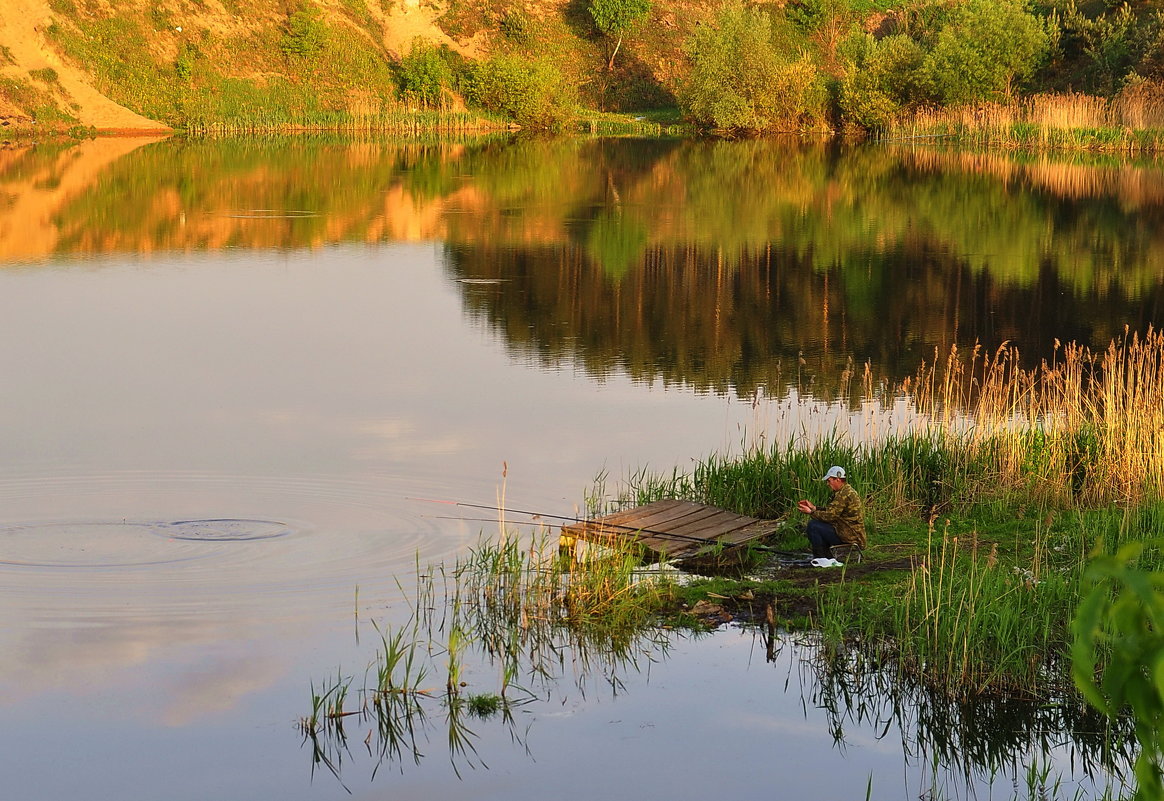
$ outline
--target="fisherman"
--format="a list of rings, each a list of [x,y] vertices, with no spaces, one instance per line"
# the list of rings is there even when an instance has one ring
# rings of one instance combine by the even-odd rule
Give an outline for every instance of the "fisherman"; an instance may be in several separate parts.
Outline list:
[[[866,543],[866,533],[864,525],[861,499],[853,487],[847,483],[845,468],[833,465],[822,479],[834,494],[827,506],[822,509],[806,499],[797,502],[798,510],[810,516],[806,529],[806,535],[810,543],[814,558],[832,558],[831,547],[837,545],[848,544],[864,550]]]

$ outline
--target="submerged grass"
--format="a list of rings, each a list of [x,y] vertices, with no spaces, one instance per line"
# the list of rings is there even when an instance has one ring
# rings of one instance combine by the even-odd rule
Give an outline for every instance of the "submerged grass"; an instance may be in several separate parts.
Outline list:
[[[558,680],[569,669],[583,679],[598,674],[607,685],[621,686],[620,671],[635,668],[637,659],[666,644],[667,631],[652,625],[667,591],[665,580],[642,572],[638,551],[614,548],[560,548],[558,538],[543,528],[526,535],[503,527],[499,538],[483,541],[452,567],[417,568],[416,594],[408,601],[409,619],[395,626],[376,626],[380,642],[358,695],[363,701],[353,710],[344,710],[351,679],[338,679],[318,691],[312,684],[312,710],[300,726],[324,764],[336,765],[345,743],[340,718],[352,713],[375,722],[376,752],[382,762],[421,759],[421,745],[430,732],[433,707],[439,707],[447,733],[447,743],[455,771],[477,759],[468,719],[500,718],[518,741],[511,709],[536,697],[537,684]],[[496,669],[496,682],[481,689],[479,674],[473,670],[481,656]]]

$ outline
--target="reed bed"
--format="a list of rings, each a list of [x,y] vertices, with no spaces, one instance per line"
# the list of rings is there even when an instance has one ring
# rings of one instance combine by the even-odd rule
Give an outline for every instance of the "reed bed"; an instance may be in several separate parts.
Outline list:
[[[1140,81],[1110,99],[1076,93],[1035,95],[1018,101],[916,111],[892,121],[882,137],[888,140],[939,138],[953,138],[990,146],[1014,148],[1088,150],[1123,152],[1157,152],[1164,149],[1164,86]]]
[[[895,611],[894,629],[908,648],[898,655],[902,668],[926,685],[956,698],[993,690],[1038,697],[1069,690],[1069,682],[1059,662],[1071,643],[1064,610],[1072,609],[1078,597],[1078,571],[1070,568],[1058,569],[1048,563],[1038,527],[1027,566],[999,562],[997,544],[981,549],[976,537],[968,544],[956,536],[932,537],[925,556],[919,562]]]
[[[738,454],[710,454],[689,473],[653,474],[645,471],[629,476],[622,493],[603,510],[670,497],[688,498],[764,518],[785,517],[798,499],[808,495],[831,464],[845,464],[856,478],[875,519],[887,521],[987,506],[1050,510],[1134,505],[1164,495],[1164,334],[1150,328],[1143,335],[1129,332],[1098,353],[1082,345],[1057,343],[1052,358],[1026,369],[1017,348],[1005,344],[995,351],[954,349],[921,365],[915,374],[894,387],[868,374],[855,390],[861,397],[840,399],[855,406],[905,404],[911,410],[900,427],[888,429],[875,439],[855,442],[850,432],[835,432],[811,441],[794,437],[779,443],[760,442]]]
[[[1098,354],[1078,344],[1056,345],[1054,357],[1032,369],[1022,369],[1018,349],[1004,345],[992,354],[976,348],[964,357],[954,348],[942,364],[924,365],[903,389],[926,421],[926,433],[952,452],[960,452],[964,474],[968,466],[1002,490],[1016,491],[1057,507],[1127,504],[1164,495],[1164,334],[1151,328],[1143,335],[1127,332]]]
[[[299,117],[290,116],[278,110],[263,110],[259,109],[235,118],[206,118],[192,116],[184,120],[181,127],[189,134],[198,136],[247,135],[262,135],[301,132],[332,132],[352,134],[377,132],[398,135],[415,135],[433,133],[456,134],[483,133],[507,129],[508,124],[495,118],[466,112],[436,111],[390,111],[378,114],[360,115],[345,111],[326,112],[322,111]]]
[[[820,599],[814,623],[833,652],[859,653],[936,697],[959,703],[978,696],[1061,698],[1070,692],[1070,613],[1078,605],[1088,560],[1098,549],[1110,552],[1164,533],[1164,335],[1151,329],[1141,335],[1127,331],[1103,351],[1056,343],[1052,358],[1027,368],[1014,347],[955,349],[920,366],[915,376],[893,387],[869,372],[850,386],[860,402],[906,402],[914,411],[905,430],[888,430],[880,440],[855,443],[841,434],[753,447],[740,456],[709,456],[690,473],[634,474],[614,500],[606,501],[604,487],[586,499],[590,514],[665,497],[699,500],[755,516],[788,519],[788,536],[800,537],[791,510],[799,497],[813,497],[829,464],[845,464],[868,505],[872,562],[892,535],[909,570],[871,574],[868,582],[841,581],[813,589]],[[342,718],[352,712],[374,718],[382,760],[419,759],[432,705],[440,704],[453,760],[474,760],[468,717],[494,706],[473,697],[495,696],[501,720],[512,722],[511,708],[571,672],[619,687],[621,673],[666,650],[669,635],[654,619],[673,587],[643,571],[638,551],[563,544],[547,529],[517,534],[502,523],[498,537],[482,542],[450,567],[418,568],[408,621],[383,629],[362,689],[351,691],[342,675],[312,693],[313,706],[303,730],[319,752],[319,739],[343,742]],[[1164,548],[1142,547],[1138,567],[1164,570]],[[353,711],[343,706],[352,697],[364,702]]]

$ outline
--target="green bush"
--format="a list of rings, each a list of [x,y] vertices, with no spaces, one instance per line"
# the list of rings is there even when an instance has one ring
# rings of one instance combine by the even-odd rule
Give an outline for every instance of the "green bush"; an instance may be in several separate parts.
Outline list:
[[[29,71],[29,76],[46,84],[53,84],[59,82],[59,76],[55,69],[48,67]]]
[[[444,108],[445,91],[452,83],[453,73],[440,49],[418,38],[412,44],[410,51],[401,61],[398,70],[400,92],[403,98],[426,108]]]
[[[528,46],[534,41],[534,22],[528,13],[521,9],[510,8],[499,19],[498,26],[502,34],[511,41],[520,46]]]
[[[1011,97],[1016,83],[1032,75],[1050,51],[1051,39],[1047,23],[1028,12],[1020,0],[970,0],[954,9],[948,21],[938,32],[933,48],[927,54],[921,68],[923,82],[934,100],[948,105],[965,104]]]
[[[474,64],[466,80],[466,94],[469,101],[488,111],[508,116],[524,127],[543,129],[558,128],[574,115],[574,102],[559,71],[546,60],[531,61],[512,55],[494,55],[485,61]]]
[[[318,9],[305,3],[289,17],[284,35],[279,46],[286,56],[311,60],[318,56],[324,48],[327,41],[327,28]]]
[[[1164,782],[1160,781],[1164,770],[1164,574],[1143,564],[1146,548],[1159,549],[1160,541],[1127,542],[1113,555],[1096,552],[1085,574],[1086,593],[1078,606],[1073,623],[1072,674],[1076,685],[1091,704],[1114,720],[1130,709],[1140,750],[1133,767],[1137,783],[1133,798],[1142,801],[1164,797]]]
[[[891,35],[879,41],[864,33],[854,44],[850,62],[844,76],[840,82],[838,102],[844,119],[868,129],[884,128],[895,115],[916,98],[919,92],[920,71],[925,55],[921,46],[906,35]]]
[[[680,91],[680,102],[686,114],[696,125],[735,132],[793,131],[824,127],[827,96],[822,75],[809,56],[800,51],[790,25],[782,20],[776,21],[766,12],[734,2],[718,12],[714,24],[698,27],[685,44],[684,50],[690,60],[691,70]]]

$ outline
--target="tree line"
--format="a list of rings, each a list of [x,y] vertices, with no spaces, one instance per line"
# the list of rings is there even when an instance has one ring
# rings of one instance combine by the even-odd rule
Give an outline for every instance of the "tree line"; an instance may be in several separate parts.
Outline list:
[[[885,129],[893,119],[919,110],[1013,101],[1030,93],[1088,93],[1110,97],[1132,86],[1164,108],[1164,14],[1150,3],[1001,0],[802,0],[781,6],[729,0],[671,42],[679,69],[661,96],[672,98],[688,121],[699,127],[734,133]],[[552,127],[569,118],[579,102],[578,88],[548,59],[536,59],[537,39],[519,12],[512,12],[509,28],[524,31],[483,61],[468,62],[445,50],[420,43],[399,64],[403,93],[424,104],[439,104],[451,88],[471,102],[535,127]],[[636,38],[646,38],[653,11],[650,0],[589,0],[587,8],[597,33],[608,42],[605,71],[633,70],[633,56],[616,57],[633,49]]]

